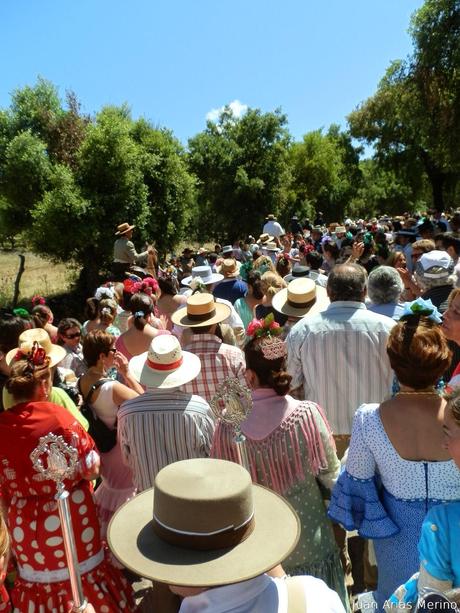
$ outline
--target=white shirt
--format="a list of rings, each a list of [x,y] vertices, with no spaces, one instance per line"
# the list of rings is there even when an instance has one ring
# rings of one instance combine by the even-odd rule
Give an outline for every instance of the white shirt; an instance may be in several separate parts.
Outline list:
[[[263,229],[263,233],[269,234],[270,236],[277,237],[281,236],[281,235],[285,234],[285,232],[281,225],[275,220],[269,220],[264,224]]]
[[[287,600],[287,589],[284,579],[274,579],[266,575],[261,575],[253,579],[235,584],[213,588],[195,596],[185,598],[182,602],[179,613],[288,613]],[[306,600],[306,612],[311,613],[344,613],[344,608],[337,594],[328,588],[324,582],[310,576],[303,577]]]
[[[391,394],[393,376],[386,350],[387,340],[392,327],[397,323],[388,317],[368,311],[364,303],[349,301],[337,301],[330,304],[326,310],[314,316],[306,316],[293,326],[287,337],[288,361],[288,371],[293,378],[291,387],[296,388],[303,385],[305,398],[319,404],[324,410],[334,434],[351,434],[353,417],[357,407],[368,402],[381,402]]]

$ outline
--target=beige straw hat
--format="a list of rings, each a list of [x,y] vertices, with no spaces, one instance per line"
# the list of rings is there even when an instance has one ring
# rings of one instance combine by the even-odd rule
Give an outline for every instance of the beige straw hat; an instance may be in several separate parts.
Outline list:
[[[325,288],[316,285],[313,280],[305,278],[298,278],[289,282],[288,286],[277,293],[272,300],[272,305],[277,311],[290,317],[301,318],[308,314],[310,315],[318,313],[325,310],[330,302]]]
[[[133,225],[129,225],[131,224],[124,222],[126,223],[119,224],[117,227],[117,232],[115,233],[116,237],[118,235],[122,235],[134,228],[137,226]]]
[[[231,314],[231,310],[229,306],[223,303],[215,302],[212,294],[202,293],[198,293],[188,296],[186,306],[177,310],[171,315],[171,319],[174,324],[183,327],[199,327],[208,326],[219,323],[227,319]]]
[[[253,485],[249,472],[237,463],[214,459],[192,459],[169,464],[158,473],[154,486],[123,505],[113,516],[108,529],[108,542],[114,554],[124,566],[141,576],[172,585],[209,587],[230,584],[250,579],[274,567],[285,559],[295,549],[300,533],[300,523],[294,510],[281,496],[261,486]]]
[[[34,342],[38,343],[45,351],[50,360],[49,367],[57,365],[66,355],[66,350],[61,346],[52,343],[48,333],[43,328],[36,328],[23,331],[18,340],[18,347],[9,351],[6,356],[6,361],[8,365],[11,365],[18,351],[24,354],[28,354],[32,352]]]
[[[178,387],[196,378],[201,369],[201,362],[198,356],[186,351],[182,351],[179,341],[174,335],[159,335],[153,339],[148,351],[131,359],[129,363],[129,368],[136,380],[147,387],[164,388],[171,388]]]

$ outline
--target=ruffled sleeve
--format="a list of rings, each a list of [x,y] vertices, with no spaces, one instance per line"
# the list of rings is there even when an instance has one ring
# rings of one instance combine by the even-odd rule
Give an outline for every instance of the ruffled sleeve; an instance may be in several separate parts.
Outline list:
[[[386,538],[393,536],[400,531],[399,527],[391,520],[380,500],[376,483],[376,464],[374,456],[365,439],[364,430],[366,417],[370,408],[364,405],[357,410],[355,416],[346,466],[333,490],[328,514],[331,519],[345,527],[348,531],[357,530],[362,537],[371,539]]]

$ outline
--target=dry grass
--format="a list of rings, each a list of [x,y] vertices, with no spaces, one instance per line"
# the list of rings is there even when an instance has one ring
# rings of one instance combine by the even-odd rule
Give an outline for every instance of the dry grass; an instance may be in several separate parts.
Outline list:
[[[76,270],[64,264],[55,264],[29,252],[24,252],[25,258],[25,271],[21,278],[19,302],[24,303],[30,300],[33,295],[38,294],[48,297],[69,291],[76,274]],[[0,306],[10,304],[13,296],[14,284],[20,263],[17,251],[0,251]]]

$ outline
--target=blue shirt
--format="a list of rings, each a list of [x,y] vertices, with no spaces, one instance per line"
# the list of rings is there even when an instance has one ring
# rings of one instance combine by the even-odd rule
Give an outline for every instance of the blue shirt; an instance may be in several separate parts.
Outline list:
[[[213,293],[214,297],[224,299],[230,301],[233,305],[236,301],[236,300],[245,296],[248,290],[247,283],[239,279],[227,279],[222,281],[214,288]]]

